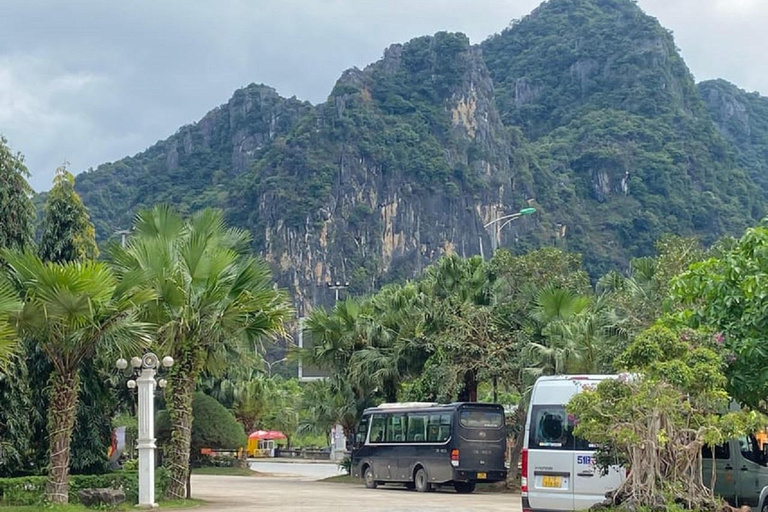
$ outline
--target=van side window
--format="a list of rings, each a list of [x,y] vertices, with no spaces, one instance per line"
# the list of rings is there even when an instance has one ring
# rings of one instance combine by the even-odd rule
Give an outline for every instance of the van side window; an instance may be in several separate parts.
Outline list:
[[[385,423],[386,416],[382,415],[373,415],[371,419],[371,425],[370,432],[369,443],[379,443],[384,441]]]
[[[741,449],[741,453],[744,458],[753,462],[765,466],[766,464],[765,457],[758,447],[759,445],[756,438],[751,435],[745,437],[739,438],[739,441]]]
[[[555,405],[540,405],[532,407],[531,416],[529,449],[575,450],[575,443],[573,435],[573,423],[563,406]]]
[[[730,460],[730,446],[728,441],[723,444],[715,446],[715,459],[724,460]],[[708,445],[702,446],[702,458],[706,460],[712,460],[712,448]]]

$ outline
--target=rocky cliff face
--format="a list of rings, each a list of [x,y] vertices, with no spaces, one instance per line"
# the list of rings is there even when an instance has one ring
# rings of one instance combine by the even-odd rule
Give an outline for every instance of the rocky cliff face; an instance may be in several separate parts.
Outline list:
[[[352,292],[368,291],[388,279],[412,276],[442,254],[454,252],[465,255],[491,252],[497,247],[508,244],[515,235],[517,225],[500,233],[495,227],[483,228],[487,223],[526,205],[530,197],[515,168],[520,162],[515,145],[496,111],[493,85],[479,48],[470,46],[464,35],[443,33],[388,48],[383,59],[363,70],[349,70],[339,79],[329,99],[292,136],[266,155],[253,179],[241,180],[248,192],[240,198],[240,205],[257,204],[255,237],[260,248],[295,292],[298,306],[327,302],[326,281],[349,281]],[[294,201],[285,196],[301,191]]]

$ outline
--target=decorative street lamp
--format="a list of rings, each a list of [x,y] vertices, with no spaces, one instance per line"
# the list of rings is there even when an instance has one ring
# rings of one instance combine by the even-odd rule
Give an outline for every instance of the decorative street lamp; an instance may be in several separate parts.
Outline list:
[[[154,474],[155,466],[154,407],[154,391],[156,385],[163,389],[168,383],[164,378],[156,382],[155,377],[159,364],[158,357],[152,353],[148,353],[141,357],[135,356],[130,360],[131,374],[136,374],[137,378],[128,380],[127,385],[129,389],[138,388],[138,439],[137,446],[139,453],[139,501],[138,506],[144,508],[155,508],[159,506],[155,503],[155,481]],[[125,371],[128,367],[128,361],[122,358],[116,361],[117,370]],[[167,356],[162,359],[162,366],[167,369],[174,365],[173,357]]]

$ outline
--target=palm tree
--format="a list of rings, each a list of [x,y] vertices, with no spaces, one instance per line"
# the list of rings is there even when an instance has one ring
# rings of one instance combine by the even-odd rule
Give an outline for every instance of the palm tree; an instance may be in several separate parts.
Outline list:
[[[525,348],[526,355],[533,361],[528,370],[532,373],[547,375],[565,373],[572,369],[581,355],[577,348],[575,340],[567,335],[567,323],[576,315],[586,310],[589,305],[589,298],[578,295],[571,290],[552,286],[547,286],[540,290],[536,296],[535,304],[530,315],[543,339],[539,342],[532,342]]]
[[[125,249],[114,245],[111,252],[118,275],[141,275],[157,294],[157,299],[145,309],[146,317],[158,326],[157,342],[161,350],[172,355],[176,362],[170,372],[166,394],[172,433],[166,461],[170,474],[169,496],[176,498],[187,498],[188,486],[193,394],[202,370],[221,371],[233,353],[254,351],[263,338],[283,334],[283,322],[290,316],[290,308],[284,294],[275,288],[268,265],[250,254],[250,237],[242,230],[226,228],[221,211],[206,209],[185,221],[168,206],[158,206],[137,215],[133,235]]]
[[[487,356],[491,340],[490,323],[485,321],[489,317],[493,301],[494,277],[489,271],[488,266],[479,255],[466,259],[452,255],[440,259],[437,263],[429,268],[425,279],[422,284],[425,294],[432,299],[432,305],[426,319],[426,328],[435,345],[444,348],[453,369],[460,374],[463,384],[458,396],[458,401],[476,401],[480,366],[488,361]],[[483,323],[478,323],[476,319],[483,319]]]
[[[531,342],[526,349],[533,362],[528,371],[534,374],[594,373],[610,370],[611,359],[620,352],[621,341],[626,339],[627,333],[605,294],[595,298],[580,296],[571,291],[553,287],[547,287],[538,294],[535,307],[531,314],[532,319],[538,324],[542,338],[541,342]]]
[[[10,320],[10,316],[21,310],[22,305],[12,283],[7,279],[4,275],[0,274],[0,371],[1,373],[5,364],[13,355],[18,343],[18,337],[13,325]]]
[[[23,308],[11,318],[18,336],[33,340],[52,365],[53,371],[50,382],[50,406],[48,422],[50,454],[49,480],[46,492],[48,502],[68,503],[68,480],[70,461],[70,447],[77,406],[80,383],[78,370],[84,362],[114,351],[138,350],[151,342],[152,325],[139,321],[137,307],[154,298],[154,292],[140,286],[135,279],[118,280],[106,263],[93,261],[58,263],[46,263],[34,254],[3,251],[3,257],[8,269],[10,279],[16,287],[23,302]]]

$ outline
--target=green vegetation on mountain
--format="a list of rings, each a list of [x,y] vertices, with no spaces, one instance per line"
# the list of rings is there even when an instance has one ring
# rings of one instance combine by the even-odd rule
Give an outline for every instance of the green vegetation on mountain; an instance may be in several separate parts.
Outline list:
[[[135,210],[168,201],[186,213],[211,205],[223,208],[228,221],[251,232],[255,246],[276,270],[281,283],[292,289],[300,311],[331,299],[323,283],[336,280],[350,281],[350,292],[359,293],[415,275],[443,253],[490,254],[502,246],[519,253],[547,244],[582,253],[586,269],[594,278],[610,270],[626,270],[632,257],[651,255],[654,243],[666,233],[698,237],[708,244],[725,234],[738,233],[765,214],[763,193],[754,185],[766,183],[765,99],[731,91],[750,113],[745,133],[741,117],[718,116],[705,84],[697,88],[668,31],[630,0],[548,0],[528,16],[479,45],[471,46],[465,35],[443,32],[389,47],[380,60],[364,68],[345,71],[324,103],[315,106],[282,97],[266,86],[251,85],[237,92],[229,102],[144,152],[78,176],[76,187],[90,210],[101,241],[129,225]],[[491,221],[527,206],[537,207],[537,216],[516,221],[500,231]]]
[[[525,18],[482,44],[484,57],[494,80],[500,112],[506,122],[520,126],[535,148],[541,171],[550,176],[549,186],[538,189],[539,199],[558,221],[573,230],[567,247],[584,254],[587,267],[595,274],[626,265],[627,257],[650,254],[654,242],[665,233],[696,234],[711,243],[721,233],[735,233],[764,214],[762,197],[732,155],[728,142],[718,133],[669,32],[628,0],[549,0]]]
[[[698,84],[699,91],[707,105],[712,117],[720,131],[736,147],[740,163],[750,174],[755,182],[761,186],[764,192],[768,193],[768,98],[756,93],[749,93],[724,80],[712,80]]]

